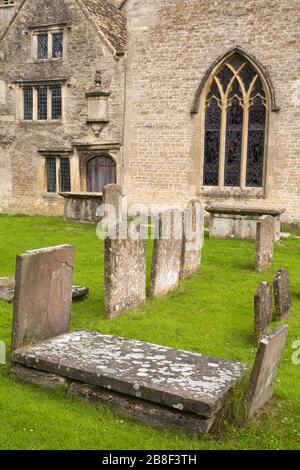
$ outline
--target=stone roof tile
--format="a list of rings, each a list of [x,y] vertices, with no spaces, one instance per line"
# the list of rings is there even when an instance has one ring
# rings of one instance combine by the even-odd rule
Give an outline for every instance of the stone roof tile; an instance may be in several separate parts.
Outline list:
[[[116,5],[111,2],[115,3],[119,0],[80,0],[84,7],[89,17],[95,25],[100,33],[104,34],[107,39],[116,51],[118,53],[124,52],[126,45],[126,19],[121,13]]]

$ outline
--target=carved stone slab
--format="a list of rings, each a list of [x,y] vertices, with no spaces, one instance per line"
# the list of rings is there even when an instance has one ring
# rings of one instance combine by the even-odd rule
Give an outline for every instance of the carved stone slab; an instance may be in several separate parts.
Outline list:
[[[112,205],[115,209],[116,222],[114,223],[118,223],[120,222],[120,218],[122,215],[122,201],[123,191],[121,186],[117,184],[108,184],[110,185],[106,185],[103,189],[103,203],[108,205]]]
[[[12,343],[12,350],[18,349],[27,344],[36,343],[49,338],[54,337],[69,331],[72,300],[72,293],[75,247],[65,245],[38,250],[30,251],[17,257],[16,281]]]
[[[136,239],[115,239],[107,237],[105,241],[105,306],[106,316],[111,319],[119,316],[123,313],[135,308],[145,301],[146,297],[146,241],[139,237]]]
[[[249,416],[250,418],[272,398],[280,364],[287,340],[288,330],[288,325],[283,325],[264,338],[261,342],[258,350],[255,363],[251,375],[248,393]]]
[[[290,284],[289,272],[284,269],[280,269],[276,274],[274,281],[274,293],[275,303],[276,315],[279,320],[285,319],[289,316],[292,303]]]
[[[33,347],[17,351],[13,354],[13,362],[21,364],[42,371],[60,375],[75,380],[163,405],[179,411],[189,412],[208,417],[215,415],[220,409],[227,394],[248,369],[240,363],[227,361],[142,342],[104,335],[94,332],[86,332],[82,331],[68,334],[43,342]]]
[[[154,241],[153,259],[152,263],[151,282],[151,297],[162,297],[178,287],[180,276],[182,252],[182,212],[178,210],[171,210],[163,212],[159,215],[156,221],[156,237]]]
[[[182,247],[181,268],[180,278],[185,278],[194,273],[198,272],[200,268],[202,250],[204,242],[204,210],[202,205],[200,199],[194,199],[190,201],[183,215],[184,230]]]
[[[272,321],[273,311],[273,290],[272,286],[266,282],[260,283],[260,285],[255,295],[254,301],[255,317],[255,335],[257,340],[260,341],[264,336],[268,334],[269,330],[269,326]]]
[[[259,219],[257,226],[256,251],[256,271],[260,272],[272,266],[273,261],[273,257],[275,236],[275,224],[273,216],[264,216]]]

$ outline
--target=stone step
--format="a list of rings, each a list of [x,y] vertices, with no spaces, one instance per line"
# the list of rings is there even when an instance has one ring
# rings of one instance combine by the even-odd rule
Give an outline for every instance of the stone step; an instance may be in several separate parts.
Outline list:
[[[99,386],[105,389],[145,400],[187,413],[192,413],[206,417],[212,417],[220,410],[226,397],[230,391],[247,371],[247,366],[236,362],[221,360],[206,356],[142,342],[104,335],[94,332],[79,331],[73,333],[69,333],[41,343],[37,345],[15,351],[13,355],[13,362],[38,370],[55,374],[87,384]]]

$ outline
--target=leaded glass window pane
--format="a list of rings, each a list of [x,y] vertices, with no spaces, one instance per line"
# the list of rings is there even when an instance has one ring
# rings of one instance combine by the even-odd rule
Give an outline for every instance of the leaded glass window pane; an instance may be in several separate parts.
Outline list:
[[[60,188],[62,192],[70,192],[71,190],[70,170],[70,162],[68,158],[61,158],[60,163]]]
[[[221,110],[216,100],[214,98],[210,103],[206,110],[205,121],[205,148],[204,171],[204,185],[209,186],[218,186],[219,182],[219,163],[220,141],[221,112]]]
[[[33,89],[31,88],[27,88],[23,90],[24,102],[24,120],[32,120],[33,118]]]
[[[53,193],[57,193],[56,174],[56,158],[54,157],[49,157],[47,158],[46,158],[47,178],[47,192]]]
[[[38,59],[48,59],[48,33],[44,34],[39,34],[37,37],[37,55]]]
[[[62,115],[62,101],[61,86],[55,86],[57,87],[52,87],[51,91],[52,93],[52,119],[55,120],[61,119]]]
[[[264,159],[265,131],[266,123],[266,108],[260,99],[256,99],[249,111],[249,120],[248,143],[247,168],[246,185],[249,187],[263,187]]]
[[[37,89],[38,97],[38,120],[47,120],[47,107],[48,109],[47,102],[47,88],[45,87],[41,87]]]
[[[249,60],[239,53],[235,53],[220,67],[211,81],[210,87],[207,93],[205,103],[205,134],[204,175],[204,186],[237,187],[263,187],[265,145],[267,116],[267,96],[262,82],[256,69]],[[224,164],[224,174],[220,174],[219,170]],[[248,127],[244,126],[247,121]]]
[[[52,36],[52,57],[55,58],[62,58],[63,56],[63,33],[54,33]]]
[[[227,114],[226,146],[225,157],[225,175],[224,182],[225,186],[237,187],[240,186],[241,164],[242,137],[243,125],[243,109],[240,104],[239,100],[235,98],[228,109]]]

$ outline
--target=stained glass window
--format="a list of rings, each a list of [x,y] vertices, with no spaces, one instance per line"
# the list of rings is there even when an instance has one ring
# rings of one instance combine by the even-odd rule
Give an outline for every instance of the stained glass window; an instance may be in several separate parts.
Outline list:
[[[247,172],[246,183],[247,187],[261,187],[263,184],[264,162],[265,129],[266,123],[266,107],[258,97],[250,108],[249,115],[248,147],[247,162]]]
[[[52,119],[55,120],[61,119],[62,113],[62,103],[61,86],[54,86],[56,87],[52,87],[51,91],[52,93]]]
[[[33,118],[33,88],[29,87],[31,88],[26,88],[23,90],[24,102],[24,120],[32,120]]]
[[[204,185],[209,186],[218,186],[219,164],[220,139],[221,110],[217,102],[214,98],[210,103],[206,110],[205,125],[205,151],[204,174]]]
[[[48,59],[48,33],[44,33],[46,34],[39,34],[37,37],[37,55],[38,59]]]
[[[47,157],[46,159],[47,179],[47,192],[53,193],[57,192],[56,175],[56,157]]]
[[[53,33],[52,36],[52,57],[55,58],[62,58],[63,56],[63,33],[59,32],[61,33]]]
[[[234,98],[227,112],[226,142],[225,161],[225,172],[224,185],[229,186],[236,187],[240,186],[241,166],[242,131],[243,129],[243,111],[238,98]]]
[[[267,96],[261,79],[256,69],[249,60],[239,53],[235,53],[219,68],[211,81],[207,91],[205,104],[204,181],[204,186],[235,187],[263,187],[267,111]]]

